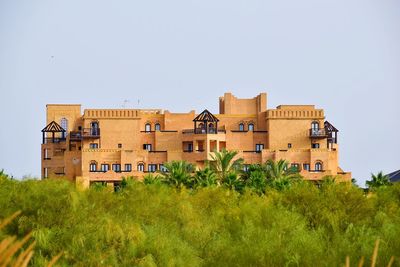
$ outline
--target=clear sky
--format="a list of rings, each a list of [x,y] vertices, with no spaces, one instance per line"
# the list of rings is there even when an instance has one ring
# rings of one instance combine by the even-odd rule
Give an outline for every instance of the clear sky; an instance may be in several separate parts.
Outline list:
[[[213,112],[218,112],[218,97],[229,91],[239,97],[250,98],[261,92],[268,92],[268,107],[273,108],[280,104],[315,104],[317,108],[324,108],[327,120],[339,129],[340,161],[342,168],[352,172],[362,186],[371,173],[382,170],[386,173],[400,169],[400,0],[291,0],[276,1],[264,0],[185,0],[107,1],[91,0],[39,1],[0,0],[0,126],[0,167],[17,177],[25,175],[40,176],[40,157],[41,129],[45,127],[45,104],[50,103],[81,103],[84,108],[121,108],[125,99],[130,101],[124,106],[131,108],[163,108],[175,112],[201,111],[206,108]]]

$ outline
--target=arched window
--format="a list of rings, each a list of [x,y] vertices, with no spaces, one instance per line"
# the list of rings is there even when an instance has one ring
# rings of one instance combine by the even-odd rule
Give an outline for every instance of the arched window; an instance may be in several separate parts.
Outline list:
[[[241,123],[239,125],[239,131],[244,131],[244,125],[245,124]]]
[[[145,132],[151,132],[151,124],[150,123],[146,123],[145,126]]]
[[[161,127],[159,123],[156,123],[155,126],[155,131],[160,131],[161,129]]]
[[[248,124],[248,131],[254,131],[254,125],[255,124],[252,123]]]
[[[91,135],[94,136],[100,135],[99,134],[99,123],[96,121],[92,121],[90,125],[91,127]]]
[[[322,162],[316,162],[315,165],[315,171],[322,171],[323,170],[323,166]]]
[[[67,134],[68,130],[68,120],[66,118],[62,118],[60,121],[60,125],[65,131],[66,132],[62,132],[62,137],[65,138]]]
[[[311,129],[314,130],[319,130],[319,122],[315,121],[313,121],[311,125]]]
[[[90,172],[96,172],[97,170],[97,163],[95,162],[91,162],[90,165]]]
[[[137,170],[141,172],[144,172],[144,163],[139,163],[137,166]]]

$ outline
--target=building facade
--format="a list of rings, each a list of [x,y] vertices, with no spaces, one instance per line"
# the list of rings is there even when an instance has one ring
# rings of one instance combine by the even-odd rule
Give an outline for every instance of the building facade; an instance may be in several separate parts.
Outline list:
[[[194,164],[201,169],[214,151],[223,149],[239,151],[238,156],[244,159],[244,169],[249,164],[263,163],[270,159],[276,160],[283,159],[299,169],[301,175],[310,180],[321,180],[323,176],[330,175],[337,176],[338,181],[351,181],[351,173],[343,171],[338,164],[339,149],[337,139],[338,130],[325,119],[324,111],[311,105],[281,105],[274,109],[267,109],[267,93],[262,93],[252,99],[240,99],[229,93],[225,93],[219,100],[219,114],[213,114],[207,110],[197,115],[194,110],[187,113],[173,113],[159,109],[85,109],[82,115],[80,105],[47,104],[47,126],[42,130],[43,138],[41,147],[42,161],[42,178],[51,178],[62,177],[81,184],[86,187],[95,182],[105,182],[109,184],[118,184],[123,177],[132,176],[140,179],[147,173],[162,170],[165,162],[176,160],[185,160]]]

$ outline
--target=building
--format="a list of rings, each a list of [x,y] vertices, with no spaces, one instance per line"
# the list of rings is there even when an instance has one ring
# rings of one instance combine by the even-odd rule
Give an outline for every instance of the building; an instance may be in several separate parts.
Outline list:
[[[390,182],[394,183],[395,182],[400,182],[400,170],[398,170],[393,172],[392,172],[386,175],[389,178]]]
[[[197,115],[194,110],[187,113],[173,113],[159,109],[85,109],[82,115],[80,105],[47,104],[47,126],[43,129],[42,160],[42,178],[64,177],[88,187],[93,182],[119,183],[123,177],[132,176],[141,179],[146,173],[162,170],[165,162],[176,160],[185,160],[199,167],[204,166],[205,161],[210,159],[210,153],[223,149],[239,151],[238,156],[243,158],[246,164],[264,163],[269,159],[284,159],[299,169],[305,179],[318,180],[327,175],[338,176],[338,180],[351,181],[351,173],[343,171],[338,164],[338,130],[325,119],[324,111],[311,105],[281,105],[274,109],[267,109],[267,93],[262,93],[252,99],[240,99],[229,93],[225,93],[219,100],[219,114],[213,114],[207,110]]]

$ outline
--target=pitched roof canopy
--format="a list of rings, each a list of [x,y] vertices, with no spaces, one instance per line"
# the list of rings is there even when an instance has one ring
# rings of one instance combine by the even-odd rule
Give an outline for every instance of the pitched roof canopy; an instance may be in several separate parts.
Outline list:
[[[53,121],[47,125],[43,130],[42,128],[42,132],[66,132],[66,130],[64,129],[58,124],[54,121]]]
[[[339,132],[339,130],[332,125],[332,124],[327,121],[325,121],[324,126],[329,132]]]
[[[206,109],[196,117],[193,121],[210,122],[217,122],[220,120],[217,118],[210,112]]]

